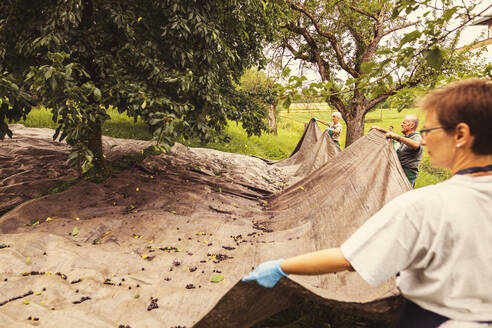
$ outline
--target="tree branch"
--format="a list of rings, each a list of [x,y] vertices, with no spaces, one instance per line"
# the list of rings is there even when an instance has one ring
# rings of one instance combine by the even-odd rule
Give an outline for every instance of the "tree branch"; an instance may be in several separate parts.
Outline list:
[[[396,31],[402,29],[418,24],[418,22],[414,22],[406,24],[405,24],[391,29],[383,32],[382,35],[384,36]]]
[[[380,41],[384,35],[383,32],[384,18],[386,14],[384,5],[379,12],[376,18],[376,22],[374,26],[374,33],[373,37],[371,41],[364,51],[361,59],[361,63],[368,62],[373,58],[377,48]]]
[[[300,59],[314,63],[316,62],[313,58],[312,56],[309,56],[305,54],[300,54],[298,50],[297,52],[292,45],[291,45],[286,41],[284,41],[281,46],[288,49],[291,52],[295,59]]]
[[[372,14],[359,8],[357,8],[353,6],[350,6],[348,7],[355,11],[365,16],[369,17],[373,19],[377,22],[378,22],[378,18]]]
[[[328,39],[332,47],[335,52],[339,65],[348,73],[354,77],[360,77],[360,74],[355,70],[352,67],[348,66],[343,57],[343,54],[340,48],[340,46],[334,34],[326,31],[323,31],[320,27],[314,16],[305,8],[302,6],[297,4],[291,3],[290,5],[291,9],[301,12],[309,18],[313,24],[318,34]],[[293,25],[292,24],[287,25]]]
[[[289,30],[298,34],[302,35],[310,47],[312,55],[318,67],[322,80],[327,80],[329,77],[329,68],[327,63],[322,58],[316,42],[305,28],[302,28],[292,23],[290,23],[284,26]]]

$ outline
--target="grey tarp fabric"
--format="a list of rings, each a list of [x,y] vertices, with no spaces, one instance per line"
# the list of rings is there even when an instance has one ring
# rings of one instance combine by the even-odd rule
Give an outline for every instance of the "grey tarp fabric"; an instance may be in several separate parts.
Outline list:
[[[12,139],[8,139],[0,143],[0,193],[2,197],[0,204],[0,215],[29,199],[35,198],[47,193],[54,187],[61,182],[74,179],[78,176],[77,172],[69,167],[66,161],[69,151],[68,145],[55,141],[51,137],[54,133],[53,129],[35,128],[26,128],[20,124],[13,124],[9,126],[15,132]],[[140,141],[134,140],[130,143],[122,139],[103,137],[103,149],[108,159],[113,160],[119,158],[126,153],[139,152],[154,143],[147,141]]]
[[[312,118],[309,122],[305,129],[303,134],[291,155],[287,158],[272,164],[284,169],[286,174],[289,178],[289,183],[292,183],[308,175],[316,170],[321,166],[340,152],[340,148],[333,141],[326,130],[323,134],[318,127],[317,123]]]
[[[297,178],[294,184],[282,191],[283,186],[299,168],[279,165],[270,165],[257,158],[205,149],[191,149],[177,144],[171,153],[149,157],[134,168],[116,175],[99,184],[80,182],[60,193],[29,200],[0,217],[0,245],[10,246],[0,249],[0,327],[28,327],[34,325],[45,327],[116,327],[121,324],[136,327],[248,327],[305,297],[346,310],[356,310],[367,316],[393,314],[396,291],[392,279],[378,288],[368,287],[355,272],[315,277],[290,276],[273,289],[265,289],[253,284],[239,283],[240,278],[262,261],[294,255],[340,244],[355,229],[388,201],[410,188],[390,143],[380,133],[371,132],[348,148],[335,155],[311,174]],[[10,146],[7,139],[0,147],[2,177],[10,155],[3,150]],[[26,145],[49,140],[48,134],[23,138]],[[138,148],[138,143],[120,140],[121,147]],[[306,142],[302,144],[316,156],[317,146]],[[157,299],[158,308],[147,311],[152,297]],[[315,163],[306,150],[305,161]],[[39,321],[27,321],[28,316],[37,317]],[[305,135],[315,135],[317,131],[306,131]],[[311,123],[306,130],[318,128]],[[56,165],[58,158],[46,164]]]

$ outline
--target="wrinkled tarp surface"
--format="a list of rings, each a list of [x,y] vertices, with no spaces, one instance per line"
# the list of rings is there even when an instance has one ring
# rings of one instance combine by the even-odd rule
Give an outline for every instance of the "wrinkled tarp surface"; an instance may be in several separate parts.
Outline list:
[[[289,276],[272,289],[265,289],[253,283],[240,283],[239,279],[261,262],[340,245],[351,233],[387,202],[410,188],[390,142],[381,133],[373,131],[342,151],[311,121],[291,158],[273,163],[249,156],[175,145],[170,153],[149,157],[131,169],[113,176],[99,184],[81,181],[61,193],[39,196],[60,181],[77,175],[64,163],[68,146],[52,141],[53,130],[13,127],[14,138],[0,142],[0,206],[8,211],[0,217],[0,298],[0,327],[117,327],[122,324],[138,327],[249,327],[305,298],[368,316],[391,316],[397,303],[394,281],[390,280],[377,288],[371,288],[355,272],[311,277]],[[149,142],[106,138],[107,157],[115,149],[141,151]]]

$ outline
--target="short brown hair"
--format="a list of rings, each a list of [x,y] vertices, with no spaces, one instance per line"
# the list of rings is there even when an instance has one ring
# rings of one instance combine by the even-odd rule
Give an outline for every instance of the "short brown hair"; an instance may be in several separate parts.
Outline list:
[[[471,148],[474,153],[482,155],[492,154],[492,81],[489,79],[479,79],[475,78],[454,82],[435,90],[431,91],[422,101],[420,107],[426,110],[435,110],[440,124],[445,127],[453,128],[462,121],[470,127],[470,134],[476,138]]]

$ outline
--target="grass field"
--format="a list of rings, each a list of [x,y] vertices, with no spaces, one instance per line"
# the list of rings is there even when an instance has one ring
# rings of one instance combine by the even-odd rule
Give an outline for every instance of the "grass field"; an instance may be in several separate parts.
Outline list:
[[[271,134],[264,134],[260,137],[254,136],[248,138],[242,127],[234,122],[230,122],[225,131],[231,136],[231,141],[227,143],[214,143],[202,144],[195,140],[177,140],[187,146],[212,148],[218,150],[262,157],[272,159],[282,159],[288,157],[301,137],[305,125],[313,116],[327,121],[331,120],[331,111],[324,110],[319,111],[312,108],[303,111],[300,107],[294,111],[282,111],[279,116],[278,129],[278,137]],[[112,118],[103,125],[103,134],[112,137],[147,140],[151,140],[152,136],[148,130],[146,124],[139,120],[135,124],[132,119],[110,108],[108,112]],[[420,120],[424,120],[424,113],[416,109],[407,109],[400,112],[388,108],[367,113],[364,132],[368,132],[373,125],[377,125],[387,129],[390,125],[394,125],[396,133],[400,131],[400,125],[405,115],[415,114]],[[450,177],[449,171],[435,168],[430,165],[428,155],[424,151],[424,157],[416,184],[416,188],[442,181]],[[50,111],[44,108],[38,108],[32,110],[25,121],[18,122],[29,127],[42,127],[55,128]],[[345,133],[342,132],[341,143],[343,149],[345,144]],[[342,119],[342,124],[346,132],[346,126]],[[320,128],[324,129],[325,125],[319,124]]]

